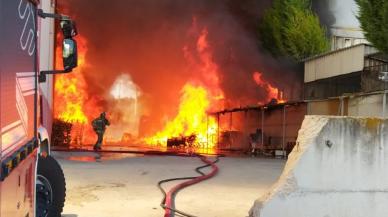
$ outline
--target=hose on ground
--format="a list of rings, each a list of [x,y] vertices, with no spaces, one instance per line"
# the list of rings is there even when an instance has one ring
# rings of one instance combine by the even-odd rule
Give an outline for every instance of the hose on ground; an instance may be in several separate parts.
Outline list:
[[[194,169],[201,176],[184,177],[165,179],[158,182],[158,187],[163,194],[163,198],[160,205],[165,211],[165,217],[171,217],[172,213],[177,213],[185,217],[196,217],[196,216],[171,207],[173,202],[174,197],[176,193],[184,188],[195,184],[210,178],[217,174],[219,168],[215,165],[219,160],[219,154],[214,161],[209,161],[205,156],[196,154],[193,156],[196,156],[202,160],[205,164]],[[162,184],[173,181],[180,181],[183,180],[189,180],[179,184],[172,188],[168,193],[163,189]],[[206,174],[200,170],[211,166],[213,170],[208,174]]]

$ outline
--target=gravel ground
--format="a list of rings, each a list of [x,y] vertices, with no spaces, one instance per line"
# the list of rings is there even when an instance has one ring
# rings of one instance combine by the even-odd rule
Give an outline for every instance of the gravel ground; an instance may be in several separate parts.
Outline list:
[[[58,159],[63,168],[67,183],[67,197],[63,217],[161,217],[164,213],[159,205],[162,195],[156,185],[159,180],[167,178],[196,175],[193,169],[201,164],[200,160],[196,158],[161,156],[145,156],[126,154],[108,154],[100,155],[92,153],[55,152],[54,156]],[[285,160],[235,157],[224,157],[218,164],[220,170],[218,175],[212,179],[180,191],[176,199],[176,207],[184,211],[199,217],[245,217],[256,198],[263,194],[278,178],[285,164]],[[166,185],[167,189],[172,185]]]

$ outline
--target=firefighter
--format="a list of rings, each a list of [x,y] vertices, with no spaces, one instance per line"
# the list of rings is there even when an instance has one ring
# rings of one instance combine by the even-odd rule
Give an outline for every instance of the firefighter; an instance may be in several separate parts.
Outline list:
[[[92,123],[93,128],[96,133],[98,137],[96,144],[95,144],[93,149],[96,151],[101,150],[101,146],[103,142],[103,137],[106,129],[107,128],[105,127],[110,125],[110,123],[106,118],[106,113],[104,112],[102,112],[99,117],[93,120]]]

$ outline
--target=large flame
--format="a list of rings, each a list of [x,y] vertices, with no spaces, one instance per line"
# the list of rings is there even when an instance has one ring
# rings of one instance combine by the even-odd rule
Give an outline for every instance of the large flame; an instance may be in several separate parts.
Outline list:
[[[159,144],[166,145],[169,138],[176,137],[180,137],[194,135],[196,136],[196,144],[200,147],[214,148],[215,144],[215,141],[209,138],[213,138],[217,132],[217,125],[214,117],[208,116],[207,111],[212,102],[208,92],[204,87],[191,84],[186,84],[182,90],[181,102],[180,103],[178,113],[175,118],[167,123],[162,131],[158,132],[152,137],[146,139],[146,142],[150,144]]]
[[[89,122],[88,118],[83,110],[87,95],[86,88],[86,83],[83,75],[81,72],[85,65],[85,55],[87,51],[86,39],[81,36],[77,36],[78,48],[78,67],[71,73],[60,75],[55,76],[55,89],[54,94],[55,101],[54,114],[55,118],[71,123],[79,123],[84,124]],[[61,47],[57,45],[56,54],[56,69],[63,68],[62,61],[62,54]]]
[[[71,133],[72,144],[93,143],[95,135],[90,125],[91,119],[98,116],[99,112],[99,108],[93,100],[88,98],[87,85],[83,72],[87,66],[86,57],[87,49],[87,42],[86,38],[79,34],[76,38],[78,46],[78,67],[76,68],[70,73],[55,76],[54,93],[54,118],[55,118],[73,125]],[[61,34],[58,33],[57,38],[56,60],[55,69],[63,69],[62,60]]]
[[[199,29],[196,18],[194,16],[192,28],[189,31],[191,37],[196,37],[196,42],[193,47],[188,45],[183,48],[183,53],[187,61],[189,68],[198,76],[194,82],[189,82],[182,88],[180,102],[177,114],[173,119],[165,124],[164,129],[157,133],[153,136],[144,140],[149,144],[158,144],[166,147],[168,138],[187,137],[192,135],[196,136],[195,145],[198,148],[213,149],[216,145],[217,141],[216,137],[218,126],[214,117],[208,115],[208,110],[217,108],[222,102],[224,95],[219,83],[219,67],[213,60],[213,51],[208,41],[208,28]]]
[[[206,88],[210,93],[211,96],[220,102],[224,99],[224,95],[223,91],[220,87],[220,81],[219,74],[220,76],[219,66],[215,63],[214,59],[213,48],[210,46],[208,38],[209,36],[209,32],[207,27],[201,28],[198,25],[197,17],[193,17],[192,25],[188,32],[190,38],[194,38],[196,40],[194,45],[190,46],[188,45],[184,46],[183,51],[184,56],[191,71],[195,74],[197,78]],[[213,103],[217,103],[214,100]],[[217,105],[218,108],[221,105]]]

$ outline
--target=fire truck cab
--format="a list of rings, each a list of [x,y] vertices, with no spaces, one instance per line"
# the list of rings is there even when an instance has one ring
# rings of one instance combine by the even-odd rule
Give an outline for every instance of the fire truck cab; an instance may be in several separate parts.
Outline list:
[[[46,93],[49,88],[47,84],[39,84],[47,81],[47,74],[67,73],[77,66],[77,49],[75,39],[76,31],[74,23],[69,17],[52,13],[55,9],[55,2],[51,0],[0,0],[0,125],[1,129],[0,150],[0,217],[60,217],[63,208],[65,197],[65,181],[63,172],[59,164],[50,154],[50,143],[49,134],[42,124],[51,114],[49,110],[43,108],[50,96]],[[64,70],[53,70],[54,36],[54,20],[58,20],[64,37],[63,44],[63,52]]]

